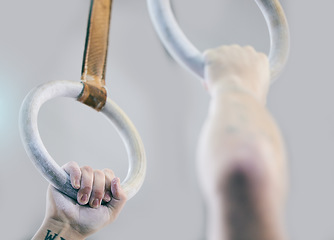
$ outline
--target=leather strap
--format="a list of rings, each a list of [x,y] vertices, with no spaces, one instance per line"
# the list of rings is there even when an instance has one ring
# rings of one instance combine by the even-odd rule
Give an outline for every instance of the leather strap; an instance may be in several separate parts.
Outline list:
[[[108,44],[110,20],[111,16],[112,0],[92,0],[90,9],[87,32],[81,78],[84,85],[84,89],[78,98],[79,101],[99,111],[102,109],[105,104],[107,96],[107,92],[105,86],[105,73]]]

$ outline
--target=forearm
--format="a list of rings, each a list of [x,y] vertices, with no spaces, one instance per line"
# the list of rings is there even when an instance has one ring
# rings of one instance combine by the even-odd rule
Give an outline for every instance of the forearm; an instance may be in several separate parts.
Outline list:
[[[54,220],[55,219],[45,219],[42,225],[38,231],[35,235],[32,240],[62,240],[81,240],[86,239],[69,225],[69,224]]]
[[[282,223],[282,208],[285,190],[285,160],[283,144],[279,131],[274,121],[266,109],[264,103],[253,95],[236,85],[230,85],[222,88],[216,87],[215,92],[211,92],[212,98],[208,115],[200,140],[199,149],[199,174],[204,183],[202,187],[207,201],[208,211],[208,235],[210,240],[216,239],[223,240],[245,239],[250,240],[274,239],[283,240]],[[237,238],[234,234],[240,234]]]
[[[268,111],[265,106],[265,97],[262,101],[254,94],[235,84],[225,84],[217,85],[211,93],[211,100],[208,115],[206,120],[204,132],[207,136],[206,140],[211,145],[215,146],[217,149],[208,149],[219,158],[228,154],[230,158],[233,158],[240,148],[240,146],[248,146],[256,150],[257,152],[266,151],[267,154],[271,153],[275,159],[270,161],[279,165],[279,172],[285,167],[283,158],[285,158],[283,141],[279,130],[276,123]],[[223,149],[222,145],[226,146]]]

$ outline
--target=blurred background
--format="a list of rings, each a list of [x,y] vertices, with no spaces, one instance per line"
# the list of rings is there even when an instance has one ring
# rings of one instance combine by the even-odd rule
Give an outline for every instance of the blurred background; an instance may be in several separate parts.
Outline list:
[[[140,133],[146,149],[148,165],[146,180],[140,192],[130,200],[116,222],[88,239],[157,239],[161,240],[178,239],[204,239],[205,212],[198,187],[195,168],[195,155],[198,136],[207,112],[209,97],[197,78],[176,64],[164,50],[153,29],[144,0],[115,0],[113,6],[106,80],[109,96],[128,114]],[[18,127],[18,115],[20,106],[26,94],[37,85],[54,80],[67,80],[80,81],[81,67],[90,0],[18,0],[14,1],[1,1],[0,6],[0,137],[0,213],[1,239],[30,239],[41,224],[44,216],[46,190],[48,183],[37,171],[27,156],[21,143]],[[286,222],[290,239],[334,239],[334,190],[332,186],[334,179],[334,140],[333,79],[334,34],[332,29],[334,1],[327,0],[309,1],[297,0],[291,1],[281,0],[289,22],[291,34],[291,50],[288,64],[276,83],[271,86],[268,102],[268,108],[279,124],[286,142],[289,161],[290,187],[286,215]],[[128,168],[125,148],[115,130],[102,115],[71,99],[55,99],[43,105],[39,117],[39,127],[42,138],[49,152],[60,165],[72,160],[82,165],[90,165],[95,168],[111,168],[123,180]],[[190,40],[201,50],[227,44],[253,45],[258,51],[269,52],[269,37],[264,18],[253,0],[180,0],[173,3],[177,20]]]

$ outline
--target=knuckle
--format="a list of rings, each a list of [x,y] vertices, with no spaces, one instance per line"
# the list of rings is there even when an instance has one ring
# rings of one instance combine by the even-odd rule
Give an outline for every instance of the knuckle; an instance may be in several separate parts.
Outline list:
[[[237,44],[233,44],[229,47],[234,48],[239,48],[241,47]]]
[[[78,164],[76,162],[72,161],[71,161],[66,164],[69,166],[76,166]]]
[[[86,186],[80,190],[83,194],[88,194],[89,196],[92,190],[92,186]]]
[[[216,52],[214,49],[207,49],[209,50],[205,50],[203,54],[204,60],[207,62],[209,62],[213,60],[214,58],[215,60]]]
[[[84,166],[80,169],[83,169],[81,170],[91,174],[92,172],[93,174],[93,170],[92,167],[88,166]]]
[[[215,51],[212,49],[208,49],[204,51],[203,54],[205,56],[209,56],[211,54],[213,54],[211,53]]]
[[[70,162],[68,162],[63,165],[62,166],[63,169],[67,169],[70,165]]]
[[[72,169],[70,170],[77,168],[77,166],[78,166],[76,162],[72,161],[69,162],[62,166],[68,169]]]
[[[267,61],[268,59],[267,55],[264,53],[260,52],[259,55],[260,59]]]
[[[248,45],[244,47],[246,50],[253,52],[255,52],[255,50],[252,46]]]
[[[104,177],[104,175],[105,175],[103,171],[99,170],[94,170],[94,175],[97,177]]]
[[[104,172],[106,177],[108,178],[112,178],[114,175],[114,174],[113,170],[109,169],[104,169],[103,172]]]
[[[227,49],[231,47],[227,45],[222,45],[218,47],[217,50],[220,51],[225,51]]]
[[[114,176],[115,175],[113,170],[109,169],[108,172],[110,175],[110,176]]]
[[[96,198],[102,199],[104,195],[104,193],[103,189],[95,189],[93,194],[95,199]]]

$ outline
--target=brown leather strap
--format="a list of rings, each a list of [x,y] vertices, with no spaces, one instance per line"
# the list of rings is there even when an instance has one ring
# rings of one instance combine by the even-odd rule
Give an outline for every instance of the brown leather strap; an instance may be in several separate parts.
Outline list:
[[[87,30],[86,43],[85,47],[81,78],[84,85],[83,93],[78,97],[78,101],[82,102],[99,111],[100,111],[105,104],[107,96],[107,93],[105,87],[105,72],[108,44],[109,30],[112,4],[112,0],[92,0],[91,3],[89,18]]]

